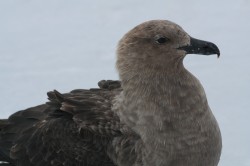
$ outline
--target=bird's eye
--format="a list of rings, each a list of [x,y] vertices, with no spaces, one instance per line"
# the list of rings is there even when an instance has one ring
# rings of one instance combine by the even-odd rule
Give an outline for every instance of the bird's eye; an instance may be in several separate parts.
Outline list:
[[[166,43],[169,39],[164,36],[160,36],[162,37],[157,37],[156,39],[156,43],[161,44],[162,44]]]

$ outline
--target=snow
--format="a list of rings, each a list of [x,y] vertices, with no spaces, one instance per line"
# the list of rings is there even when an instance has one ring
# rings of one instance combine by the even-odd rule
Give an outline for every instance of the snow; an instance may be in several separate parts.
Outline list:
[[[87,88],[96,87],[99,80],[104,79],[119,79],[114,65],[115,61],[115,51],[118,40],[129,30],[136,25],[147,20],[156,19],[166,19],[171,20],[179,24],[193,37],[214,42],[218,45],[221,51],[221,56],[218,60],[215,56],[190,55],[186,58],[185,65],[191,72],[199,78],[205,88],[210,106],[219,122],[223,138],[223,151],[219,166],[250,166],[250,145],[249,141],[250,133],[250,87],[250,48],[249,44],[250,32],[250,0],[223,0],[219,1],[215,0],[206,1],[200,0],[181,1],[181,0],[169,1],[157,0],[153,1],[145,0],[135,0],[119,1],[115,0],[103,1],[92,0],[88,1],[45,0],[41,1],[23,0],[0,1],[0,92],[1,118],[5,118],[16,111],[46,102],[46,92],[55,89],[65,92],[78,88]]]

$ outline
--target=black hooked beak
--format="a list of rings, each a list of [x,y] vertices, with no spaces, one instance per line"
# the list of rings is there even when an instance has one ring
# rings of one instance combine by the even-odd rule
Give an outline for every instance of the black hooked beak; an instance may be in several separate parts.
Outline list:
[[[178,48],[178,49],[186,51],[186,54],[199,54],[206,55],[217,54],[218,58],[220,56],[220,52],[217,46],[213,43],[205,41],[200,40],[190,37],[190,45],[183,46]]]

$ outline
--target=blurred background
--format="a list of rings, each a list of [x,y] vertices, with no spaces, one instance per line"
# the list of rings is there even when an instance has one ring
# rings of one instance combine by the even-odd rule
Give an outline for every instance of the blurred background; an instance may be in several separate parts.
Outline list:
[[[119,1],[115,0],[103,1],[92,0],[86,1],[74,0],[70,1],[62,0],[1,0],[0,5],[0,113],[0,118],[5,118],[18,110],[44,103],[47,99],[46,92],[56,89],[62,92],[67,92],[73,89],[97,87],[97,82],[102,79],[119,79],[115,67],[115,53],[117,42],[126,32],[138,24],[151,19],[166,19],[177,23],[193,37],[214,42],[218,45],[221,51],[221,56],[218,60],[215,56],[205,56],[189,55],[185,60],[185,65],[202,83],[206,91],[209,103],[219,123],[223,138],[223,150],[219,166],[250,166],[250,86],[250,0],[212,0],[208,1],[202,0],[191,0],[187,1],[177,0],[135,0]]]

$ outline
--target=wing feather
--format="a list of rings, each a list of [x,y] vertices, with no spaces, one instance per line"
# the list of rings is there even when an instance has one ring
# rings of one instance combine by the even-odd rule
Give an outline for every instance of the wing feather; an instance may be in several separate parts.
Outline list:
[[[135,145],[138,144],[139,137],[134,133],[125,125],[121,123],[119,117],[111,110],[114,97],[122,91],[121,86],[119,81],[103,80],[98,83],[100,88],[91,89],[87,90],[81,89],[74,90],[69,93],[63,94],[57,91],[48,92],[49,103],[15,113],[7,120],[2,120],[0,124],[1,133],[0,142],[1,156],[7,158],[6,160],[16,165],[23,166],[43,165],[44,166],[64,165],[99,166],[112,166],[122,162],[128,162],[133,163],[138,157],[135,153]],[[126,152],[133,153],[133,158],[128,159]],[[10,140],[7,145],[3,145],[7,139]]]

